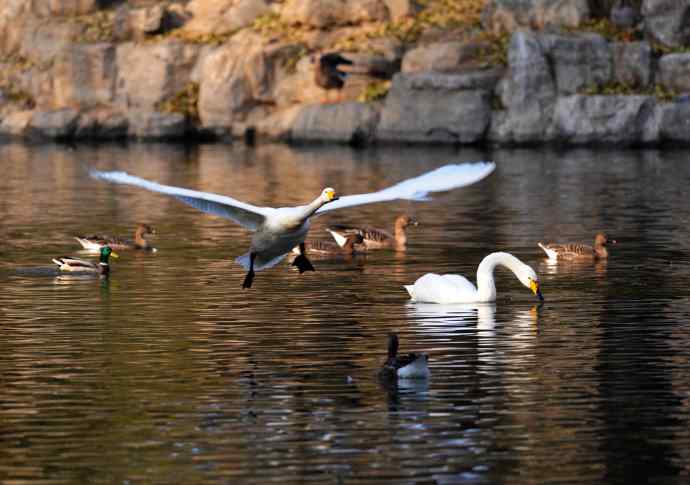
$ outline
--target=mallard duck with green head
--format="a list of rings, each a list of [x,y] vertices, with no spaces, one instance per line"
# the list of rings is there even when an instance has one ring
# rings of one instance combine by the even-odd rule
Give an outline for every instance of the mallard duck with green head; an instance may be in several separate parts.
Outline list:
[[[106,275],[110,273],[109,259],[111,256],[118,259],[118,255],[108,246],[105,246],[100,249],[100,258],[98,263],[72,257],[63,257],[55,258],[52,260],[58,267],[58,271],[65,272],[73,272],[97,274],[102,275]]]

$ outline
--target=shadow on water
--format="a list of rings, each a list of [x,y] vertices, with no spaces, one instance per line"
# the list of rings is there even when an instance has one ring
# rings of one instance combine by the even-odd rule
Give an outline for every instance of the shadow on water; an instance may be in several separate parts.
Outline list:
[[[337,147],[129,145],[59,147],[0,144],[4,175],[0,180],[0,343],[0,482],[149,481],[199,483],[219,481],[313,483],[685,483],[690,472],[688,287],[690,283],[689,171],[683,151],[384,148],[357,151]],[[373,191],[448,162],[496,159],[497,171],[480,184],[437,196],[429,203],[398,202],[343,210],[315,219],[311,237],[328,239],[325,227],[333,222],[389,227],[397,213],[412,213],[422,224],[409,231],[408,252],[375,251],[357,258],[313,258],[317,271],[301,275],[286,262],[258,274],[252,291],[240,289],[244,270],[232,262],[249,245],[249,234],[227,221],[200,213],[172,199],[133,188],[102,183],[89,178],[86,169],[123,170],[164,183],[224,194],[259,205],[301,204],[330,185],[343,194]],[[498,302],[485,305],[422,305],[410,303],[403,287],[427,272],[463,274],[472,280],[484,255],[499,250],[513,253],[538,271],[546,301],[541,305],[508,271],[496,271]],[[85,232],[128,234],[139,221],[155,225],[157,254],[122,251],[108,278],[69,278],[48,266],[57,254],[81,254],[73,236]],[[386,335],[395,330],[403,348],[430,354],[431,380],[382,385],[375,376],[386,355]],[[619,241],[607,263],[548,264],[536,241],[590,242],[597,231],[605,231]]]

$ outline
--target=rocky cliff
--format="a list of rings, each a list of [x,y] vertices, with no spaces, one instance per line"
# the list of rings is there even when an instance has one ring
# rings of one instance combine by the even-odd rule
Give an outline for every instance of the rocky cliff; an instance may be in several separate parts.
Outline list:
[[[0,137],[24,137],[38,140],[139,138],[154,139],[258,137],[297,142],[384,143],[493,143],[630,144],[690,143],[690,0],[253,0],[4,0],[0,6]],[[322,53],[337,52],[353,61],[342,89],[330,93],[315,84],[313,76]]]

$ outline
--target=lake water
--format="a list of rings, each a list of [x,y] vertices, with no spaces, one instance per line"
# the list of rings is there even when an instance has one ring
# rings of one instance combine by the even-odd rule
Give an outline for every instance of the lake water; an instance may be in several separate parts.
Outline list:
[[[690,483],[690,151],[495,150],[416,148],[353,150],[342,148],[146,145],[79,147],[0,145],[0,483],[411,483],[468,484],[525,483]],[[428,203],[399,202],[344,209],[316,219],[310,237],[327,238],[324,226],[332,222],[363,223],[390,228],[397,213],[410,212],[422,223],[411,230],[406,254],[382,251],[350,259],[311,258],[318,271],[301,275],[287,262],[258,273],[251,291],[240,288],[245,271],[232,261],[249,247],[249,233],[229,221],[206,215],[166,196],[89,179],[87,168],[119,169],[164,183],[225,194],[259,205],[294,205],[313,199],[327,185],[344,194],[373,191],[448,162],[495,159],[497,171],[475,186],[440,194]],[[484,255],[497,250],[510,251],[539,272],[545,301],[543,305],[507,271],[497,271],[497,304],[471,307],[411,304],[402,286],[427,272],[473,274]],[[81,254],[73,235],[98,232],[130,234],[138,221],[155,227],[157,254],[121,251],[108,279],[58,278],[51,269],[52,257]],[[399,332],[402,351],[424,351],[430,355],[431,380],[382,386],[374,375],[385,357],[387,333]],[[607,263],[548,265],[535,243],[548,240],[589,243],[600,229],[619,241]]]

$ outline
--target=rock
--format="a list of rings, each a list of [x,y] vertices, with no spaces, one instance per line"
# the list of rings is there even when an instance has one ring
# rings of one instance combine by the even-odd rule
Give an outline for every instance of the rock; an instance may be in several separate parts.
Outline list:
[[[196,63],[199,47],[195,45],[185,44],[173,40],[154,44],[141,44],[127,43],[118,45],[116,54],[117,64],[116,105],[123,110],[131,108],[143,109],[147,111],[154,110],[157,104],[172,97],[183,90],[190,81],[192,72]]]
[[[650,96],[594,96],[574,95],[559,98],[554,113],[554,126],[556,138],[565,142],[573,144],[583,144],[598,143],[630,145],[639,143],[645,136],[646,125],[654,114],[655,106],[655,99]]]
[[[202,124],[205,128],[230,128],[234,122],[243,121],[251,110],[259,106],[277,106],[281,99],[279,93],[285,79],[291,78],[294,64],[301,54],[302,50],[298,44],[275,44],[263,45],[262,39],[255,34],[249,33],[239,33],[230,41],[206,56],[199,70],[200,89],[199,94],[199,113]]]
[[[340,25],[356,24],[364,22],[383,21],[388,19],[388,10],[383,0],[288,0],[282,10],[281,19],[290,24],[297,24],[322,29],[329,27]]]
[[[56,106],[65,107],[73,107],[79,109],[86,109],[101,105],[111,104],[115,95],[115,85],[117,68],[116,63],[116,50],[114,44],[102,43],[100,44],[75,44],[72,49],[64,51],[57,57],[53,71],[54,102]]]
[[[660,106],[661,113],[659,127],[659,140],[663,142],[676,142],[686,144],[690,144],[690,102],[686,101],[684,102],[666,103]]]
[[[438,72],[460,72],[469,67],[475,68],[482,64],[480,58],[483,50],[489,47],[487,43],[477,42],[446,42],[444,43],[436,43],[418,47],[407,52],[404,57],[402,63],[402,72],[425,72],[429,71]]]
[[[538,36],[532,33],[518,31],[513,34],[508,51],[508,73],[497,87],[497,92],[506,111],[493,113],[489,136],[490,140],[502,143],[533,143],[548,140],[553,110],[556,100],[556,85],[552,75],[552,69]]]
[[[632,4],[632,0],[616,0],[611,8],[609,18],[612,25],[619,29],[625,30],[630,29],[636,26],[640,19],[639,13]]]
[[[589,0],[489,0],[481,13],[481,21],[484,28],[494,32],[512,32],[522,27],[527,27],[535,29],[542,29],[546,27],[577,27],[590,18]]]
[[[127,113],[128,119],[128,134],[135,138],[150,140],[177,139],[184,138],[188,133],[188,121],[186,117],[179,113],[164,113],[153,111],[132,110]]]
[[[101,1],[97,0],[32,0],[32,11],[35,15],[44,17],[61,16],[71,16],[88,14],[93,13],[99,10]]]
[[[124,138],[128,135],[129,122],[127,118],[122,114],[109,109],[98,109],[82,113],[77,124],[74,135],[75,139],[104,140],[110,140]]]
[[[662,56],[658,65],[658,76],[660,83],[669,89],[677,92],[690,93],[690,53],[686,52],[682,53],[675,53]]]
[[[572,35],[544,35],[540,39],[553,70],[558,94],[573,94],[589,86],[604,84],[611,81],[613,74],[613,62],[610,44],[601,36],[592,32]]]
[[[406,18],[411,18],[421,11],[423,7],[418,1],[412,0],[384,0],[389,12],[390,19],[395,22],[403,20]]]
[[[238,137],[243,136],[247,129],[254,129],[257,137],[275,141],[289,141],[290,139],[292,128],[298,115],[304,106],[295,105],[281,111],[277,112],[262,119],[250,126],[242,126],[240,131],[234,135]]]
[[[134,9],[125,3],[117,9],[114,16],[113,25],[113,37],[119,41],[125,41],[133,39],[143,39],[147,36],[155,35],[163,33],[176,26],[165,4],[158,4],[143,8]]]
[[[74,39],[78,37],[82,30],[79,26],[72,22],[60,21],[52,22],[52,21],[29,18],[23,26],[22,33],[21,46],[19,54],[37,64],[48,64],[52,63],[56,55],[71,48],[74,43]]]
[[[376,136],[377,140],[389,142],[430,142],[453,143],[473,143],[481,140],[489,124],[491,96],[489,90],[476,87],[478,76],[420,73],[422,74],[401,74],[394,76],[391,88],[386,98]]]
[[[617,42],[612,44],[612,50],[614,70],[614,80],[618,83],[636,87],[646,87],[650,84],[652,76],[652,51],[648,42]]]
[[[657,41],[669,47],[678,47],[690,45],[690,3],[686,0],[643,0],[641,12],[644,19],[645,30],[648,36]]]
[[[0,124],[0,136],[8,136],[17,137],[26,135],[30,123],[34,113],[34,110],[25,110],[7,114],[9,115],[4,116]]]
[[[265,0],[193,0],[185,7],[191,18],[183,27],[184,31],[199,35],[206,35],[210,34],[221,35],[231,33],[241,28],[251,25],[258,17],[271,11],[270,7]]]
[[[254,46],[250,43],[240,43],[236,41],[220,47],[214,52],[206,56],[200,68],[200,84],[198,110],[202,126],[209,128],[231,127],[237,113],[247,112],[253,105],[253,101],[250,82],[246,77],[244,71],[246,56]]]
[[[30,9],[30,3],[26,0],[4,0],[0,12],[0,56],[8,55],[19,50],[23,34],[23,30],[25,17]]]
[[[304,106],[296,113],[291,129],[290,139],[295,142],[328,142],[347,143],[355,145],[361,145],[366,144],[372,140],[378,119],[379,113],[372,105],[355,102],[328,105],[322,104],[316,104]]]
[[[57,140],[70,138],[74,135],[80,115],[78,111],[66,108],[49,111],[35,111],[32,116],[26,131],[27,135],[32,138],[47,139],[53,139]]]

